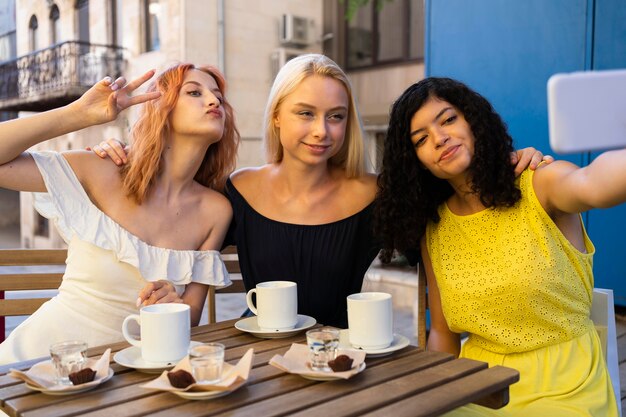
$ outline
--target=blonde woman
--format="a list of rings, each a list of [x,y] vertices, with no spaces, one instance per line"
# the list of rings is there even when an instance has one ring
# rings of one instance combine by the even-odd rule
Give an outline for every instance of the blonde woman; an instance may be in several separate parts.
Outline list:
[[[128,314],[135,313],[139,305],[160,302],[183,302],[190,305],[192,326],[198,324],[209,285],[228,285],[229,277],[218,253],[233,214],[227,199],[219,193],[233,167],[239,137],[230,107],[224,98],[225,81],[215,68],[180,64],[166,70],[151,84],[146,93],[131,97],[131,93],[154,75],[153,71],[128,84],[121,78],[113,82],[108,77],[91,88],[78,100],[66,106],[30,117],[0,124],[0,186],[15,190],[36,192],[36,208],[45,216],[53,220],[68,244],[67,268],[58,294],[13,331],[7,340],[0,345],[0,364],[48,355],[47,347],[57,340],[82,339],[92,346],[121,340],[121,323]],[[144,102],[142,113],[132,132],[134,144],[127,166],[119,168],[86,151],[62,152],[25,152],[31,145],[80,129],[114,120],[124,108]]]

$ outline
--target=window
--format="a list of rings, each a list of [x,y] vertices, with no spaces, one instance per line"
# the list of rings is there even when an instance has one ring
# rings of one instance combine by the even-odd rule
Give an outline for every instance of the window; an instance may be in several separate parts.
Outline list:
[[[78,36],[78,40],[84,42],[88,43],[90,41],[89,10],[89,0],[77,0],[75,7],[77,19]]]
[[[13,30],[0,36],[0,62],[9,60],[13,59],[17,57],[17,51],[16,32],[17,31]]]
[[[146,52],[155,51],[160,49],[159,22],[161,7],[158,0],[145,0],[145,8],[144,12],[146,48]]]
[[[29,47],[30,51],[36,51],[38,48],[37,39],[38,21],[35,15],[32,15],[29,22]]]
[[[110,5],[110,45],[121,45],[122,41],[122,26],[119,17],[122,16],[122,0],[111,0]]]
[[[360,8],[350,21],[346,23],[346,65],[349,69],[423,59],[424,29],[424,0],[396,0],[389,2],[384,2],[382,9],[377,8],[378,1],[372,0],[367,5]]]
[[[56,4],[53,4],[51,8],[49,17],[50,21],[50,34],[51,44],[53,45],[61,41],[61,37],[60,14],[59,10]]]

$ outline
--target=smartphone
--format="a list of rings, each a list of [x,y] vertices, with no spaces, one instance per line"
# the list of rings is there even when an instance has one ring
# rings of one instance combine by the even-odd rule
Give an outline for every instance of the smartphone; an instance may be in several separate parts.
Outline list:
[[[606,150],[626,147],[626,69],[619,70],[591,71],[555,74],[549,78],[547,85],[549,137],[551,148],[558,153],[571,153]]]

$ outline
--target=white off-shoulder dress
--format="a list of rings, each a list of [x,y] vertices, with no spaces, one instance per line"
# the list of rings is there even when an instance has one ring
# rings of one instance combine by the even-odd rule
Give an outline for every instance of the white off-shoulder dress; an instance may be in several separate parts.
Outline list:
[[[121,325],[125,317],[138,311],[135,304],[139,291],[147,282],[166,279],[173,283],[179,296],[184,291],[185,285],[194,282],[221,287],[231,284],[228,273],[218,251],[175,250],[151,246],[130,233],[97,208],[91,201],[65,158],[57,152],[37,152],[31,153],[44,179],[48,193],[35,193],[35,207],[43,216],[52,220],[68,245],[67,267],[58,294],[46,303],[14,330],[0,346],[0,365],[49,355],[48,348],[51,343],[72,339],[85,340],[90,347],[123,340]]]

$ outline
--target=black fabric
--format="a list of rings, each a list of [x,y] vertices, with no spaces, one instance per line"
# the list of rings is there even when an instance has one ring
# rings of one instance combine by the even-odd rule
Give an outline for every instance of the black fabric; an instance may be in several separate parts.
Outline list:
[[[241,271],[246,289],[254,288],[259,282],[280,280],[293,281],[298,284],[298,312],[315,318],[319,323],[347,328],[347,309],[346,296],[360,292],[365,273],[380,249],[380,244],[374,240],[371,226],[373,203],[350,217],[331,223],[319,225],[303,225],[284,223],[266,218],[252,208],[228,179],[226,193],[233,207],[233,218],[227,241],[237,246]]]

